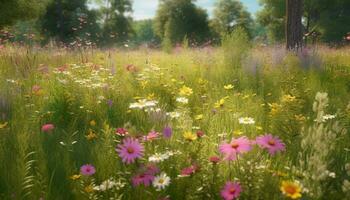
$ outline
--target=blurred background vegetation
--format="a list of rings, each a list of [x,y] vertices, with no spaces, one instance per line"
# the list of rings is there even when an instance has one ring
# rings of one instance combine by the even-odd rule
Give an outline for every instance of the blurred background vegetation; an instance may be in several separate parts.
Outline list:
[[[153,47],[162,47],[166,49],[177,45],[186,42],[191,46],[204,46],[210,44],[218,44],[225,34],[229,33],[238,27],[242,27],[247,33],[250,39],[264,45],[284,42],[285,34],[284,28],[286,17],[285,1],[277,0],[260,0],[261,9],[253,17],[240,0],[215,0],[213,15],[209,17],[207,11],[197,6],[195,0],[160,0],[156,14],[153,19],[141,20],[132,19],[133,7],[133,0],[4,0],[0,0],[0,43],[13,42],[45,45],[52,43],[64,45],[81,46],[115,47],[124,45],[133,46],[145,45]],[[304,39],[313,43],[322,42],[334,45],[340,45],[345,43],[350,30],[350,0],[309,0],[304,2],[303,9],[303,25]]]

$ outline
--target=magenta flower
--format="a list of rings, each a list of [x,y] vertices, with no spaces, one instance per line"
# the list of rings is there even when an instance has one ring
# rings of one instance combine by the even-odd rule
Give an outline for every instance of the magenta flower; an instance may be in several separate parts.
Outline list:
[[[86,165],[81,166],[80,171],[81,174],[86,176],[90,176],[94,174],[95,174],[96,171],[94,166],[90,164],[86,164]]]
[[[115,132],[115,134],[119,135],[120,136],[124,136],[128,134],[128,133],[127,129],[123,128],[117,128]]]
[[[211,156],[209,159],[210,162],[214,164],[216,164],[220,162],[220,158],[217,156]]]
[[[151,185],[155,177],[154,175],[145,173],[140,173],[142,174],[138,174],[132,177],[132,184],[134,187],[138,186],[142,184],[147,187]]]
[[[237,182],[229,182],[231,181],[227,182],[226,183],[224,187],[221,191],[221,197],[225,200],[232,200],[238,198],[240,194],[242,189],[241,188],[240,184]]]
[[[142,144],[140,144],[138,140],[133,138],[127,138],[123,140],[123,144],[119,144],[116,149],[116,150],[119,154],[119,155],[122,159],[123,162],[127,164],[133,163],[136,160],[134,159],[140,158],[143,156],[144,148]]]
[[[155,176],[159,171],[158,167],[154,165],[149,165],[144,167],[146,168],[140,173],[134,176],[133,176],[131,180],[134,187],[138,186],[141,184],[142,184],[147,187],[151,185],[155,177]]]
[[[152,141],[158,138],[159,134],[159,133],[155,131],[150,131],[152,132],[149,132],[147,136],[144,136],[144,141]]]
[[[243,136],[243,137],[238,138],[236,139],[232,139],[230,143],[223,142],[219,147],[219,149],[220,153],[224,154],[224,159],[227,160],[236,160],[238,155],[238,154],[242,154],[247,152],[251,150],[251,141],[247,138]]]
[[[189,167],[185,167],[187,168],[182,169],[180,174],[182,175],[180,176],[189,176],[195,173],[199,168],[197,165],[192,165]]]
[[[41,129],[42,132],[52,132],[50,131],[54,130],[55,126],[52,124],[44,124]]]
[[[256,143],[263,149],[267,149],[270,154],[273,155],[277,152],[286,150],[285,149],[285,144],[276,136],[274,136],[270,134],[265,134],[267,135],[260,136],[256,138]]]
[[[163,130],[163,136],[166,138],[170,138],[172,135],[172,128],[168,126],[166,126]]]

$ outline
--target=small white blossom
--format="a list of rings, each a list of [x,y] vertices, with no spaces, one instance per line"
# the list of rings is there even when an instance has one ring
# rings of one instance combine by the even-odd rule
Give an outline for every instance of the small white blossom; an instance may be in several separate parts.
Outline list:
[[[159,191],[163,189],[170,184],[170,178],[166,173],[162,172],[160,175],[156,176],[154,180],[153,181],[153,186],[157,189],[155,190]]]
[[[181,114],[178,112],[169,112],[165,114],[170,117],[172,119],[174,119],[180,117]]]
[[[185,97],[180,97],[176,98],[176,101],[183,104],[187,104],[188,103],[188,99]]]
[[[240,118],[239,119],[239,124],[255,124],[255,120],[253,118],[249,117],[242,117]]]

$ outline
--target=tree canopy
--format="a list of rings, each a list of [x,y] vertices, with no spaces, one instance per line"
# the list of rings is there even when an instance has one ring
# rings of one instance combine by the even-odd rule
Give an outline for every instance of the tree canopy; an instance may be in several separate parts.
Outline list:
[[[185,36],[192,42],[200,43],[205,41],[209,37],[210,33],[208,22],[208,17],[206,11],[202,9],[197,7],[193,2],[193,0],[160,0],[160,4],[155,18],[155,31],[158,36],[163,40],[168,40],[173,44],[177,43],[182,42]]]
[[[21,20],[25,20],[34,18],[39,16],[41,12],[45,9],[45,6],[48,0],[0,0],[0,28],[1,28],[8,25],[13,25],[16,21]]]
[[[215,29],[217,33],[221,33],[221,34],[229,32],[231,32],[237,27],[241,27],[247,31],[248,33],[251,31],[253,23],[253,19],[252,19],[250,14],[239,0],[218,0],[215,7],[214,12],[214,18],[212,24]]]
[[[101,17],[103,29],[103,33],[104,39],[106,44],[112,44],[117,42],[122,43],[128,40],[133,32],[131,24],[132,20],[130,16],[126,16],[132,12],[132,2],[129,0],[97,0],[100,6],[100,10],[102,17]]]
[[[53,37],[59,41],[68,42],[76,41],[83,42],[89,42],[97,37],[98,27],[96,23],[96,13],[93,11],[88,9],[86,4],[86,0],[55,0],[50,3],[47,7],[46,11],[44,15],[41,19],[42,29],[45,35],[49,37]]]

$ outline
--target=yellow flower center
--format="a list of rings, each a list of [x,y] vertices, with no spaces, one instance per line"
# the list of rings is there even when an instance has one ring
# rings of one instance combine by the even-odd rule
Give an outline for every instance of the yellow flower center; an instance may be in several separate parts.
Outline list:
[[[239,146],[239,144],[235,142],[231,144],[231,147],[235,149],[237,149]]]
[[[268,144],[272,146],[273,146],[277,143],[272,139],[268,141]]]
[[[297,191],[297,190],[294,186],[290,185],[289,185],[285,187],[285,192],[292,195],[296,193]]]
[[[135,152],[133,148],[132,147],[128,147],[127,150],[128,153],[131,154]]]
[[[229,192],[230,194],[234,194],[236,190],[235,188],[230,188]]]

